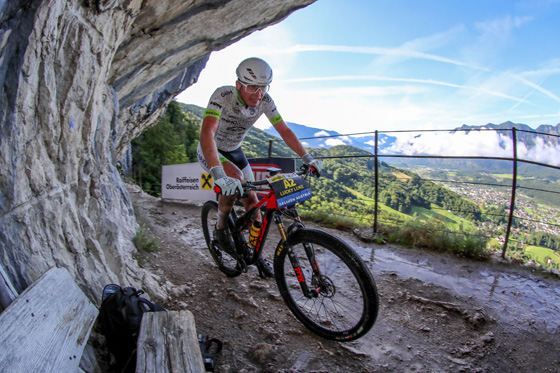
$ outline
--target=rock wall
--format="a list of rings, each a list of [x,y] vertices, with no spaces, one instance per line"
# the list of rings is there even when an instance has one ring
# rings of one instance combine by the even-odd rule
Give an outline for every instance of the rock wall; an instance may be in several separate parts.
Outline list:
[[[105,284],[113,282],[149,288],[155,284],[153,276],[138,267],[132,256],[135,250],[131,240],[137,227],[130,199],[114,165],[132,140],[159,120],[169,102],[184,89],[195,83],[211,52],[225,47],[255,31],[282,20],[292,12],[316,0],[198,0],[184,1],[162,0],[0,0],[0,261],[19,293],[49,268],[55,266],[66,267],[89,297],[98,304],[100,291]]]

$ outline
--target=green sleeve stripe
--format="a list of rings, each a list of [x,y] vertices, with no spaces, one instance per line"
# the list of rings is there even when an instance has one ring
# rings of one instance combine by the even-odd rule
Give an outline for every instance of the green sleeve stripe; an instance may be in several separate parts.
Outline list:
[[[204,118],[208,116],[214,117],[220,120],[221,114],[219,111],[210,109],[207,109],[204,114]]]
[[[274,117],[269,119],[271,124],[274,125],[282,121],[283,120],[280,114],[279,114]]]

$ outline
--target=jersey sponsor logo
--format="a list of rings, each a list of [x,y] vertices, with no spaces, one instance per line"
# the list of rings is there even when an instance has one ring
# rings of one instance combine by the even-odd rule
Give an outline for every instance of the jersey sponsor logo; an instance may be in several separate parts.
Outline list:
[[[237,125],[238,123],[237,121],[228,119],[226,118],[222,118],[222,121],[233,125]]]
[[[211,109],[207,109],[204,114],[204,116],[205,118],[209,116],[214,117],[220,120],[221,114],[219,111]]]
[[[236,126],[234,127],[228,127],[226,130],[230,132],[237,133],[244,133],[246,132],[246,128],[241,126]]]
[[[226,91],[221,93],[221,97],[225,97],[231,94],[232,94],[234,93],[230,90],[231,91]]]
[[[208,104],[211,105],[218,107],[220,109],[221,109],[224,107],[218,103],[214,101],[212,101]]]

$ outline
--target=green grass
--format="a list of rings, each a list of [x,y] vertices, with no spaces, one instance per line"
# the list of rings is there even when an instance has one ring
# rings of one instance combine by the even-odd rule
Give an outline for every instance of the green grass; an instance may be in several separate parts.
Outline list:
[[[413,225],[402,226],[398,227],[385,227],[381,229],[388,242],[430,250],[442,252],[448,252],[463,257],[479,260],[484,260],[489,258],[490,252],[487,248],[489,239],[464,232],[453,232],[446,229],[443,223],[434,219],[428,222],[423,222],[415,221]]]
[[[547,248],[529,245],[527,245],[522,255],[524,255],[534,260],[537,264],[547,265],[547,259],[552,259],[556,265],[560,263],[560,255],[559,253]]]
[[[496,178],[508,179],[512,179],[513,178],[513,174],[509,174],[492,174],[490,175]],[[526,177],[518,175],[517,174],[517,179],[520,180],[533,180],[536,178],[532,177]]]
[[[327,227],[334,228],[339,230],[348,231],[358,227],[364,226],[364,224],[350,217],[337,215],[335,214],[319,211],[313,211],[309,210],[299,209],[300,214],[302,218],[311,220],[320,224]]]
[[[159,251],[160,247],[159,241],[157,239],[149,229],[144,225],[140,224],[139,228],[136,233],[136,234],[132,240],[134,244],[138,251],[133,257],[137,260],[140,267],[144,267],[146,254],[149,253],[153,253]]]
[[[468,220],[461,218],[446,210],[440,208],[436,205],[432,204],[432,209],[427,209],[419,207],[414,206],[412,209],[413,214],[416,214],[417,218],[425,222],[427,222],[433,219],[437,219],[443,222],[446,227],[451,230],[458,231],[470,231],[476,228],[475,227],[474,223]]]
[[[385,211],[399,217],[400,222],[393,226],[379,226],[380,240],[392,243],[421,248],[428,250],[452,253],[459,256],[480,260],[489,259],[488,239],[477,235],[473,225],[467,221],[459,218],[446,211],[439,213],[433,210],[417,208],[415,218],[399,212],[379,203],[379,211]],[[326,212],[317,211],[312,208],[308,210],[300,207],[300,214],[304,219],[308,219],[329,227],[347,231],[357,227],[362,227],[373,223],[369,221],[360,221],[358,217],[354,218]],[[459,227],[462,222],[462,230],[450,230],[449,226],[455,226]],[[358,198],[368,199],[355,191],[351,192]]]

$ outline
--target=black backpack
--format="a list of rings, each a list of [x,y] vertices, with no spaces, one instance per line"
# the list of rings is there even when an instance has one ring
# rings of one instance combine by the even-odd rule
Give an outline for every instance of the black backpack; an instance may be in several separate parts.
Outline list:
[[[136,367],[136,351],[138,335],[140,331],[140,326],[142,318],[144,312],[150,312],[167,311],[162,307],[157,305],[140,296],[144,291],[129,287],[122,288],[114,284],[106,285],[103,291],[102,300],[99,316],[100,327],[105,337],[109,350],[114,356],[116,361],[112,364],[110,368],[112,372],[134,372]]]

